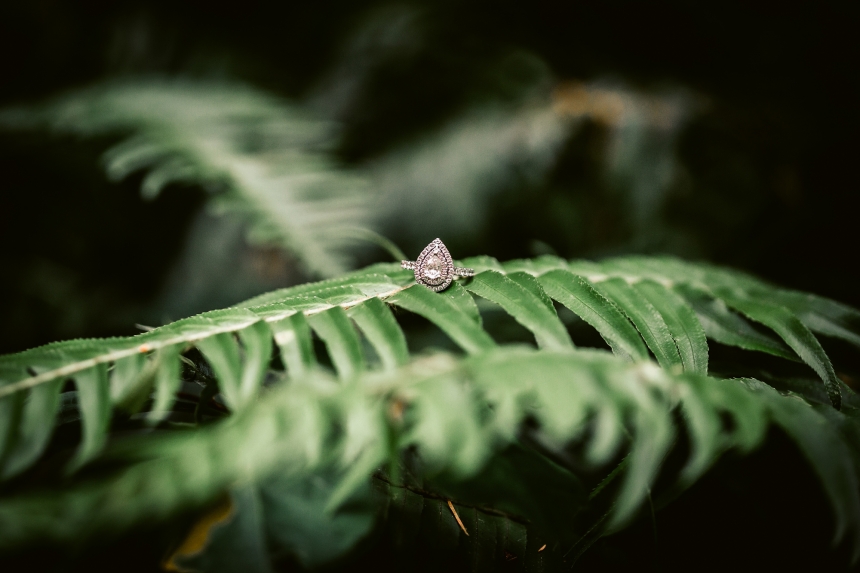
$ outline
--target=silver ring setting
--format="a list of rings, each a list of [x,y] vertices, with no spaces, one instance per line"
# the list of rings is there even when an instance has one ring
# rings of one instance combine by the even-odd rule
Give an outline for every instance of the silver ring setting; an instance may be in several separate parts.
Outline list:
[[[402,268],[414,271],[416,283],[417,282],[436,292],[440,292],[447,288],[455,278],[475,276],[475,271],[469,268],[454,267],[450,253],[441,240],[437,238],[425,247],[416,261],[402,261],[401,266]]]

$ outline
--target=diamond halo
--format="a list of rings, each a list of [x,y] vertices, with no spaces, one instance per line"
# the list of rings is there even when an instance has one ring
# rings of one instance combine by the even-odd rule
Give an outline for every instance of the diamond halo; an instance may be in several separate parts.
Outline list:
[[[417,282],[436,292],[440,292],[448,287],[455,278],[463,276],[474,276],[474,270],[463,268],[455,268],[450,253],[440,239],[436,238],[421,252],[416,261],[402,261],[402,268],[413,270]]]

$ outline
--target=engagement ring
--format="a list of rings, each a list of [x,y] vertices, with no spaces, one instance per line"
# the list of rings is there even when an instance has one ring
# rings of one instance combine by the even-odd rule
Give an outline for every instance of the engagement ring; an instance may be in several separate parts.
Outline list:
[[[441,240],[437,238],[428,245],[421,253],[416,261],[401,261],[402,268],[414,271],[416,281],[436,292],[440,292],[448,287],[455,278],[475,276],[475,270],[468,268],[454,267],[450,253]]]

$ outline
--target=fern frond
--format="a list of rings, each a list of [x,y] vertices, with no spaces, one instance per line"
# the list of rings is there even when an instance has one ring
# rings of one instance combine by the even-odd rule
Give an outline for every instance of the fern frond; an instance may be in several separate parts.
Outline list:
[[[634,516],[664,470],[662,462],[681,433],[688,434],[692,448],[686,464],[672,480],[681,489],[695,482],[727,449],[749,452],[762,442],[769,424],[781,426],[796,442],[820,478],[836,513],[837,537],[849,534],[856,551],[860,551],[860,501],[857,489],[860,452],[849,444],[859,430],[854,412],[860,402],[837,378],[813,331],[855,341],[857,311],[823,299],[781,289],[736,272],[667,258],[617,258],[597,263],[546,258],[500,263],[484,256],[458,263],[478,269],[477,275],[438,294],[414,283],[411,272],[384,263],[340,278],[276,291],[226,309],[205,313],[129,338],[61,342],[0,358],[0,468],[5,479],[19,475],[39,459],[49,440],[64,381],[75,379],[84,431],[69,472],[103,456],[128,465],[119,476],[57,494],[0,499],[0,539],[11,545],[45,535],[61,540],[109,526],[121,528],[205,503],[239,483],[261,488],[274,470],[296,483],[320,474],[329,485],[320,502],[327,516],[363,494],[373,471],[388,467],[387,480],[397,485],[414,475],[397,469],[402,454],[415,451],[420,458],[420,488],[480,508],[486,500],[471,500],[468,485],[506,453],[529,440],[562,457],[568,444],[580,443],[584,462],[598,469],[626,458],[618,480],[602,494],[600,503],[583,498],[567,509],[582,518],[556,531],[558,543],[571,543],[595,527],[596,511],[603,531],[621,527]],[[130,460],[120,445],[104,450],[111,412],[134,387],[152,388],[156,404],[147,419],[158,422],[176,391],[180,355],[196,347],[214,372],[223,401],[234,414],[220,423],[169,438],[137,441]],[[845,415],[803,393],[782,395],[760,381],[708,378],[708,339],[805,362],[820,376],[835,407],[846,401]],[[445,332],[466,355],[409,356],[406,337],[391,308],[417,313]],[[473,296],[484,298],[533,333],[536,349],[499,344],[485,328]],[[554,301],[570,309],[603,336],[613,353],[575,348],[555,310]],[[312,336],[324,342],[333,373],[318,365]],[[285,369],[268,385],[274,343]],[[543,497],[537,507],[516,506],[523,513],[548,511],[553,502]],[[547,529],[537,517],[528,535],[547,536]],[[771,336],[750,325],[749,319],[773,331]],[[373,515],[377,506],[362,497]]]
[[[300,107],[244,85],[233,83],[152,80],[110,83],[75,92],[35,110],[5,110],[0,119],[5,126],[44,125],[59,132],[85,136],[131,134],[128,138],[108,150],[103,157],[109,178],[119,180],[136,171],[146,170],[141,190],[145,198],[155,198],[165,186],[177,182],[196,183],[216,192],[218,206],[238,212],[250,220],[253,239],[279,244],[296,255],[310,272],[324,276],[334,276],[349,268],[346,246],[353,240],[352,234],[368,226],[370,213],[361,190],[366,183],[358,176],[338,169],[329,154],[336,140],[335,125],[312,116]]]

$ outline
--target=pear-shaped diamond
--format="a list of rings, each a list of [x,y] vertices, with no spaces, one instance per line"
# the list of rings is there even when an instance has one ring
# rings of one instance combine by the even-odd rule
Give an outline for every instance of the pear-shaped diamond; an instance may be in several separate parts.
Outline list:
[[[424,249],[417,259],[414,270],[416,281],[437,292],[443,290],[448,287],[453,279],[453,262],[449,252],[441,240],[437,238]]]

